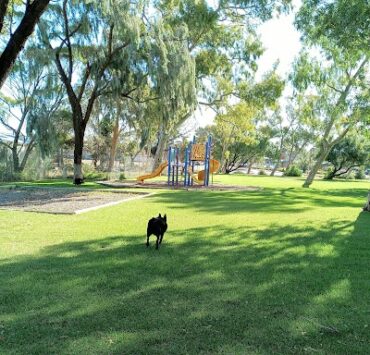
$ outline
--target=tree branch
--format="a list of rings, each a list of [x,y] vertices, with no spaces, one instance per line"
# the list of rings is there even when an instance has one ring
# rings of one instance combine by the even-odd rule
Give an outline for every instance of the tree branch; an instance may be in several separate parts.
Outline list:
[[[0,57],[0,89],[12,68],[17,57],[22,50],[24,46],[26,41],[33,31],[36,24],[48,5],[51,0],[35,0],[27,6],[23,17],[20,23],[15,32],[11,36],[3,52]]]
[[[68,76],[70,81],[71,81],[73,70],[73,54],[70,39],[69,27],[69,23],[67,13],[67,0],[63,0],[63,14],[65,30],[65,37],[66,41],[65,42],[67,46],[68,54]]]
[[[91,67],[89,61],[86,66],[85,72],[82,81],[78,96],[78,101],[80,102],[84,93],[88,79],[90,75],[91,71]]]
[[[0,117],[0,121],[6,128],[10,130],[15,134],[16,132],[16,130],[11,126],[4,121],[3,117]]]

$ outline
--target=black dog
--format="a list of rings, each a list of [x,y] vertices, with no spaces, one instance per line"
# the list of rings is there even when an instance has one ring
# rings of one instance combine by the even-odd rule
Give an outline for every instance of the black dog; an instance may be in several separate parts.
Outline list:
[[[165,233],[167,229],[167,220],[166,213],[162,218],[160,213],[158,217],[154,217],[149,220],[147,228],[147,242],[146,244],[148,248],[149,244],[149,237],[153,234],[157,237],[156,244],[156,248],[157,250],[162,241]]]

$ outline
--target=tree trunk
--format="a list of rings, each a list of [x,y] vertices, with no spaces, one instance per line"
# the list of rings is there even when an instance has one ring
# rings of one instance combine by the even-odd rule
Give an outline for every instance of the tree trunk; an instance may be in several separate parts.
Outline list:
[[[22,173],[25,167],[29,157],[32,151],[35,146],[34,140],[36,139],[32,138],[27,147],[24,155],[20,165],[20,170]]]
[[[79,185],[83,183],[82,161],[84,134],[84,130],[76,130],[75,133],[74,155],[74,184]]]
[[[279,158],[276,163],[273,169],[270,174],[270,176],[274,176],[276,171],[277,171],[278,168],[280,164],[280,156],[279,154]]]
[[[159,138],[156,152],[154,157],[153,170],[154,171],[162,162],[163,157],[163,153],[165,149],[165,146],[167,143],[168,136],[167,135],[165,132],[165,128],[163,123],[161,123],[160,127]]]
[[[249,175],[251,172],[252,167],[253,167],[254,162],[255,161],[251,160],[248,166],[247,174]]]
[[[65,180],[67,177],[67,169],[64,162],[64,149],[62,146],[60,149],[60,168],[62,172],[62,176]]]
[[[293,160],[293,147],[290,151],[287,165],[285,168],[287,170],[289,169],[291,164],[292,164]]]
[[[368,192],[367,201],[364,207],[363,208],[364,211],[366,211],[370,212],[370,191]]]
[[[114,165],[116,154],[118,142],[120,130],[119,123],[119,116],[117,115],[114,128],[113,129],[112,143],[111,144],[109,162],[108,168],[107,170],[109,173],[112,172]]]
[[[13,166],[13,170],[15,174],[21,173],[20,168],[19,158],[17,149],[17,145],[13,145],[12,150],[12,156]]]
[[[332,172],[328,174],[325,178],[325,180],[333,180],[334,176],[335,176],[335,172]]]
[[[51,0],[35,0],[30,4],[26,5],[26,9],[23,17],[19,25],[16,30],[11,36],[3,52],[0,57],[0,88],[1,88],[14,64],[15,61],[18,55],[22,50],[24,46],[26,41],[33,31],[35,26],[39,20],[40,17],[45,10],[50,1]]]
[[[310,171],[303,185],[303,187],[307,187],[308,188],[312,183],[318,171],[329,152],[331,148],[331,146],[330,146],[326,148],[323,147],[321,148],[320,153],[314,165]]]

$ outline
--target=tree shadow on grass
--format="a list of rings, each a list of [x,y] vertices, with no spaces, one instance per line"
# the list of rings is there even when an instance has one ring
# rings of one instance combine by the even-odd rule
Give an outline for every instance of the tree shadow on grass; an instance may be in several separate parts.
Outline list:
[[[65,243],[45,248],[39,255],[3,260],[0,265],[1,288],[0,293],[0,352],[17,354],[124,353],[260,353],[366,353],[368,337],[369,301],[368,264],[370,252],[369,214],[361,213],[355,223],[335,219],[325,226],[300,227],[271,225],[264,229],[226,227],[221,225],[211,227],[169,231],[160,250],[155,251],[153,240],[150,248],[144,246],[145,238],[141,236],[111,236],[99,241]]]
[[[260,213],[264,211],[271,213],[294,213],[308,210],[319,207],[341,207],[346,208],[355,207],[359,208],[363,205],[366,194],[365,189],[351,189],[345,190],[341,189],[328,191],[309,189],[311,190],[303,189],[288,188],[284,189],[265,189],[261,191],[232,191],[228,192],[206,191],[199,192],[189,191],[178,191],[176,195],[164,192],[153,197],[152,198],[174,209],[183,209],[188,207],[195,208],[199,211],[206,211],[221,214],[228,214],[234,212]]]

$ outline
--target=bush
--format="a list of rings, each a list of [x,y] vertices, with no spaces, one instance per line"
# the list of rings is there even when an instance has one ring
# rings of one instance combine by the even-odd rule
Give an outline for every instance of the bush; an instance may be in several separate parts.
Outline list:
[[[262,169],[261,171],[260,169],[258,174],[263,176],[267,175],[265,171],[265,170]]]
[[[15,181],[17,180],[17,176],[14,176],[16,175],[12,173],[11,168],[10,168],[7,166],[1,166],[0,164],[0,181],[4,182]]]
[[[124,173],[120,173],[119,178],[120,181],[127,179],[126,178]]]
[[[302,176],[302,170],[300,170],[297,166],[293,165],[292,165],[285,171],[284,176],[293,176],[298,177]]]
[[[366,177],[365,172],[363,168],[361,168],[356,172],[355,177],[355,179],[359,179],[361,180],[366,179]]]
[[[334,170],[333,167],[329,167],[331,168],[328,168],[326,172],[325,171],[324,179],[327,180],[332,180],[333,178],[332,174]]]
[[[105,172],[93,171],[95,172],[88,172],[83,174],[84,179],[87,180],[108,180],[108,174]]]

